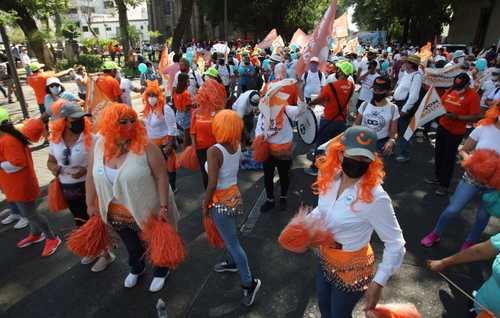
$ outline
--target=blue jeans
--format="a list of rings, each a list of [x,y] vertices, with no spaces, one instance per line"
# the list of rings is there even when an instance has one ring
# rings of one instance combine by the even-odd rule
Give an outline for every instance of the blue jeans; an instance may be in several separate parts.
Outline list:
[[[413,116],[406,115],[401,117],[400,117],[398,125],[398,130],[399,135],[398,142],[398,154],[405,157],[405,158],[409,158],[410,156],[410,147],[411,145],[410,140],[407,140],[403,137]]]
[[[211,214],[218,230],[224,242],[224,244],[231,258],[230,262],[234,262],[238,268],[242,285],[249,286],[252,284],[252,276],[249,267],[247,255],[241,246],[237,235],[236,216],[223,215],[214,211]]]
[[[322,268],[320,264],[316,274],[316,291],[319,307],[321,314],[321,318],[351,318],[353,309],[364,294],[364,291],[354,292],[344,292],[337,288],[329,282],[328,282],[324,276]]]
[[[435,228],[438,235],[442,234],[445,227],[451,219],[455,217],[462,212],[463,208],[478,194],[482,194],[486,188],[470,183],[463,178],[458,185],[447,207],[441,214]],[[475,222],[466,240],[473,243],[478,241],[481,234],[487,225],[490,217],[489,213],[485,210],[483,202],[481,201],[477,210]]]
[[[20,213],[20,212],[16,204],[14,203],[10,203],[9,201],[8,206],[10,210],[10,214],[14,215],[21,216]]]

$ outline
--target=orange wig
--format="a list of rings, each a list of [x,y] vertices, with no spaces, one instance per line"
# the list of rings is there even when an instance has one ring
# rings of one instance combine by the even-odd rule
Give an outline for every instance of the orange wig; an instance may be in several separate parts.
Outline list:
[[[243,129],[243,121],[235,111],[231,110],[222,110],[216,114],[212,122],[212,131],[217,143],[223,144],[224,143],[228,143],[232,146],[236,148],[240,145],[241,134]]]
[[[341,163],[340,156],[343,155],[345,148],[343,144],[339,142],[333,142],[328,146],[326,155],[319,158],[316,163],[319,169],[319,174],[317,180],[313,185],[314,192],[319,195],[326,193],[328,190],[332,181],[335,177],[341,167]],[[383,162],[377,154],[375,160],[370,163],[368,170],[361,179],[358,194],[358,199],[352,203],[352,207],[359,200],[366,203],[369,203],[373,201],[373,188],[381,184],[385,175],[383,168]]]
[[[23,126],[21,130],[24,135],[32,142],[38,142],[42,136],[45,132],[45,126],[43,122],[40,118],[31,118],[23,122]]]
[[[66,118],[58,118],[60,119],[51,120],[49,123],[50,133],[49,140],[53,143],[57,144],[61,142],[63,134],[66,128]],[[84,144],[86,149],[89,150],[92,145],[92,123],[88,117],[84,117],[84,132],[83,130],[84,138]]]
[[[490,108],[485,114],[485,118],[479,121],[478,124],[481,125],[490,125],[495,124],[498,120],[499,115],[500,117],[500,104],[496,104],[496,105]]]
[[[143,95],[144,115],[147,118],[151,112],[155,112],[158,115],[162,117],[164,112],[165,98],[163,93],[159,87],[158,81],[147,81],[147,87]],[[151,94],[155,94],[157,97],[157,101],[156,105],[152,106],[148,103],[148,98]]]
[[[109,160],[115,156],[119,155],[120,149],[117,143],[117,140],[119,136],[119,129],[120,127],[119,120],[127,118],[134,120],[134,135],[128,147],[128,150],[135,154],[142,154],[148,142],[145,128],[142,122],[138,120],[138,115],[133,109],[122,103],[114,103],[105,108],[100,115],[100,119],[97,125],[97,131],[104,137],[104,154],[106,159]]]
[[[203,84],[195,97],[196,104],[197,104],[202,112],[207,113],[211,113],[220,110],[224,109],[226,102],[226,94],[224,86],[213,79],[207,79]]]

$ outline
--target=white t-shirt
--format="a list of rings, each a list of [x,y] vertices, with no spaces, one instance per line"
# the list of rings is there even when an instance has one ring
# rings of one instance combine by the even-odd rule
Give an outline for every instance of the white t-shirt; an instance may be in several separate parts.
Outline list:
[[[491,125],[482,125],[474,129],[470,135],[470,138],[476,141],[476,145],[475,149],[486,149],[495,150],[500,155],[500,129],[497,128],[495,124]]]
[[[237,112],[240,117],[242,118],[246,115],[250,113],[251,109],[250,101],[250,97],[254,92],[258,94],[258,90],[248,90],[240,95],[237,99],[232,105],[232,109]]]
[[[322,87],[323,86],[325,85],[326,78],[325,74],[322,74],[321,79],[320,81],[320,71],[314,73],[310,71],[307,71],[308,75],[307,77],[307,81],[305,81],[305,75],[306,73],[303,74],[301,79],[304,83],[304,97],[309,98],[311,98],[311,95],[319,95]]]
[[[188,73],[189,79],[189,83],[188,90],[193,100],[196,95],[198,90],[202,85],[203,83],[203,80],[199,72],[200,71],[194,71],[190,68],[189,72]],[[173,84],[173,88],[177,88],[178,77],[181,72],[182,71],[178,71],[175,75],[175,76]]]
[[[175,114],[172,108],[166,104],[164,106],[164,112],[163,116],[158,116],[155,112],[151,112],[148,116],[144,118],[144,121],[147,133],[149,139],[155,139],[162,138],[166,136],[177,136],[177,126],[176,121]]]
[[[225,64],[226,65],[217,65],[217,69],[220,77],[224,86],[229,86],[231,83],[231,78],[234,74],[232,69],[229,65]]]
[[[64,165],[65,159],[65,153],[67,148],[62,137],[60,142],[56,144],[51,142],[49,144],[49,154],[53,156],[56,160],[59,167],[61,167],[61,171],[59,177],[60,182],[64,184],[73,184],[83,182],[85,181],[86,175],[76,179],[71,176],[71,174],[77,171],[79,167],[87,167],[88,163],[88,152],[85,146],[83,133],[81,133],[75,144],[70,148],[68,157],[69,165]],[[96,135],[92,135],[94,143],[96,140]]]
[[[384,138],[389,137],[389,131],[391,122],[398,119],[400,117],[398,109],[396,105],[388,101],[384,106],[379,107],[374,105],[369,102],[364,102],[360,107],[357,112],[362,116],[362,120],[361,125],[365,127],[369,128],[375,131],[379,140]]]
[[[500,99],[500,87],[497,87],[489,93],[487,99],[491,99],[491,100],[495,101]]]
[[[300,108],[296,106],[286,106],[286,114],[284,120],[283,127],[280,129],[276,127],[276,123],[275,119],[281,108],[275,106],[270,108],[271,112],[271,118],[269,131],[267,133],[267,141],[272,144],[285,144],[291,142],[293,139],[293,130],[291,124],[286,116],[287,114],[291,121],[295,121],[300,112]],[[255,131],[256,136],[260,135],[264,133],[264,118],[262,112],[259,115]]]
[[[362,80],[361,84],[361,88],[359,94],[359,99],[365,101],[371,101],[373,94],[373,93],[371,89],[376,78],[380,76],[377,72],[373,74],[369,74]]]
[[[126,104],[131,107],[132,107],[132,104],[131,97],[130,93],[133,88],[133,85],[131,80],[125,78],[121,78],[120,82],[121,96],[122,102]]]

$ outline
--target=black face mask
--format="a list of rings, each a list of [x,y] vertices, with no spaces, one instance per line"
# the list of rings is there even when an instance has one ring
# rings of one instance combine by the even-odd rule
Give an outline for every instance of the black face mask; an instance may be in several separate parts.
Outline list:
[[[77,120],[72,122],[71,121],[70,129],[73,133],[78,134],[82,133],[83,132],[85,127],[85,123],[84,118],[81,118]]]
[[[345,157],[344,156],[342,163],[342,169],[345,174],[349,177],[355,179],[362,177],[367,171],[369,167],[370,163],[371,162],[367,162],[355,160],[351,158]]]
[[[377,102],[379,102],[383,100],[386,96],[386,94],[384,93],[373,93],[373,100]]]

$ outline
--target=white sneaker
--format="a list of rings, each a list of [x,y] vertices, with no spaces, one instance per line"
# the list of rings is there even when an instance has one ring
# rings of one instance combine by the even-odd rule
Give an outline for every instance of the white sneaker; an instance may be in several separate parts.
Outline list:
[[[10,224],[22,218],[18,215],[14,214],[9,214],[9,216],[8,216],[1,221],[1,224],[6,225]]]
[[[98,259],[96,263],[92,266],[91,271],[94,272],[100,272],[104,270],[114,261],[116,257],[113,253],[109,253],[109,257],[101,256]]]
[[[143,272],[139,274],[135,274],[129,273],[126,277],[124,281],[124,287],[127,288],[131,288],[135,287],[138,281],[139,277],[143,274],[145,270],[143,270]]]
[[[18,221],[13,227],[15,229],[21,229],[26,227],[27,225],[28,227],[29,222],[27,218],[21,217]]]
[[[150,285],[149,290],[151,292],[157,292],[161,290],[164,286],[166,280],[169,275],[170,272],[167,272],[166,276],[162,277],[154,277]]]
[[[86,256],[81,259],[81,264],[84,265],[88,265],[94,262],[97,258],[98,257],[90,257]]]

